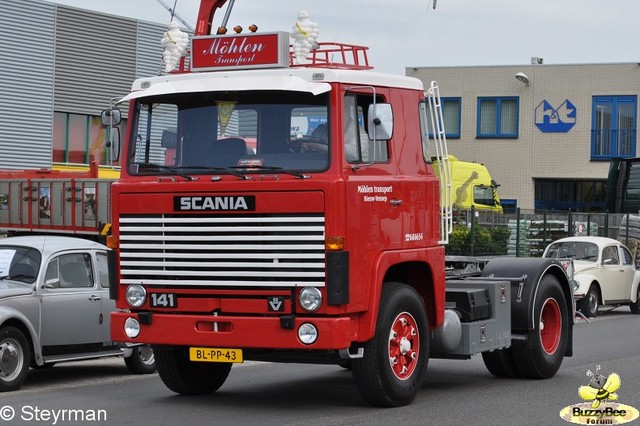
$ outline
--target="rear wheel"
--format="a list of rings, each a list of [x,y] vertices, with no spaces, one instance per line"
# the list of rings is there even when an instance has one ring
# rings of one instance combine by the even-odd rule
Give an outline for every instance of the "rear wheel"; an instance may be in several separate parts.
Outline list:
[[[0,391],[11,391],[20,388],[28,373],[30,362],[30,349],[28,341],[24,334],[17,328],[10,326],[0,327]]]
[[[598,290],[596,285],[592,284],[589,289],[585,297],[578,302],[578,308],[585,316],[590,317],[596,317],[597,315],[599,304],[599,299]]]
[[[514,361],[511,348],[496,350],[489,352],[483,352],[482,355],[483,361],[488,371],[494,376],[502,378],[509,378],[518,377],[519,375],[517,368]]]
[[[154,346],[153,348],[158,372],[161,379],[166,386],[174,392],[185,395],[196,395],[212,393],[218,390],[226,380],[232,366],[232,363],[209,363],[193,362],[189,360],[188,352],[188,348],[167,348]]]
[[[428,321],[422,299],[414,289],[404,284],[392,282],[385,284],[382,293],[375,334],[372,340],[365,344],[363,358],[353,359],[351,363],[356,386],[364,399],[372,405],[390,407],[406,405],[412,402],[422,385],[426,371],[428,356]]]
[[[525,377],[539,379],[551,378],[559,369],[563,359],[568,339],[569,316],[565,296],[557,278],[551,275],[547,275],[541,280],[534,303],[534,328],[528,332],[526,345],[512,345],[513,359],[519,373]]]

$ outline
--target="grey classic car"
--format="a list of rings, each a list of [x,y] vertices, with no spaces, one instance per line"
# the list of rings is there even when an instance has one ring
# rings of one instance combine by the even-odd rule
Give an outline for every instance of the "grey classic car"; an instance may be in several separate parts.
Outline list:
[[[142,374],[155,372],[155,361],[151,348],[146,345],[128,347],[110,341],[110,312],[116,309],[114,301],[109,299],[106,247],[98,243],[79,238],[55,236],[20,236],[0,239],[0,391],[10,391],[20,387],[28,374],[29,367],[38,368],[49,367],[58,362],[92,359],[107,356],[124,356],[126,365],[131,372]]]

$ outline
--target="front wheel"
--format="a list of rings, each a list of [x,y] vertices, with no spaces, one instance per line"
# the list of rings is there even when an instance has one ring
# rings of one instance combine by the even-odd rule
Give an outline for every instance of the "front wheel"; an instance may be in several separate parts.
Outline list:
[[[527,343],[523,345],[512,345],[513,359],[520,374],[526,378],[543,379],[552,377],[558,370],[563,360],[568,340],[569,330],[569,315],[566,300],[560,284],[557,278],[548,274],[541,281],[534,302],[534,328],[527,333]]]
[[[30,349],[28,341],[24,334],[17,328],[10,326],[0,327],[0,391],[12,391],[20,388],[28,373],[30,362]]]
[[[167,387],[174,392],[185,395],[197,395],[213,393],[219,389],[226,380],[232,366],[232,363],[213,363],[193,362],[189,360],[188,352],[188,348],[167,348],[154,346],[153,349],[155,356],[157,368],[160,378]]]
[[[130,372],[136,374],[150,374],[156,371],[156,366],[154,353],[150,345],[146,345],[133,346],[131,355],[125,358],[125,363]]]
[[[590,317],[596,317],[597,315],[599,304],[599,299],[598,290],[596,286],[592,284],[589,289],[585,297],[578,302],[578,308],[585,316]]]
[[[392,282],[384,285],[381,297],[374,338],[365,344],[363,358],[353,359],[351,363],[356,386],[362,397],[369,403],[376,406],[393,407],[407,405],[411,403],[422,386],[428,361],[428,321],[425,308],[420,296],[413,288],[401,283]]]

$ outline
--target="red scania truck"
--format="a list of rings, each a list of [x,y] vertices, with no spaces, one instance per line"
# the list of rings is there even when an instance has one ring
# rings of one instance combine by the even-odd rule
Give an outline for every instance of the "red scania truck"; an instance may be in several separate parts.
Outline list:
[[[129,107],[121,176],[111,187],[112,224],[110,245],[111,293],[121,311],[112,315],[111,330],[114,341],[152,343],[161,379],[170,390],[182,394],[212,393],[222,386],[234,364],[251,360],[349,365],[362,399],[376,406],[408,405],[422,386],[429,357],[465,359],[480,353],[490,373],[502,377],[550,378],[558,371],[563,358],[572,354],[573,307],[570,280],[561,265],[549,259],[494,259],[481,268],[467,259],[446,260],[444,249],[451,217],[446,143],[440,130],[431,139],[428,129],[443,129],[436,84],[426,90],[419,79],[371,72],[364,47],[320,42],[302,64],[290,58],[289,33],[247,33],[212,35],[213,15],[227,0],[202,0],[189,63],[176,72],[134,81],[132,92],[121,100]],[[121,112],[112,108],[103,114],[115,124]],[[432,154],[440,160],[441,180],[434,172]]]

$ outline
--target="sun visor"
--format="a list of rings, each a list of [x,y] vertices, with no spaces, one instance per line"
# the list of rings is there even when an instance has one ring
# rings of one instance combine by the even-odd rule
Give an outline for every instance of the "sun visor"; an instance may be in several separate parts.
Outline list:
[[[126,102],[133,99],[169,94],[210,92],[223,91],[254,91],[258,90],[269,91],[293,91],[310,93],[314,95],[318,95],[330,91],[331,87],[328,83],[312,83],[295,76],[286,76],[240,77],[235,76],[230,77],[203,79],[186,79],[170,81],[161,81],[155,82],[151,79],[149,87],[131,93],[118,101],[118,103]]]

